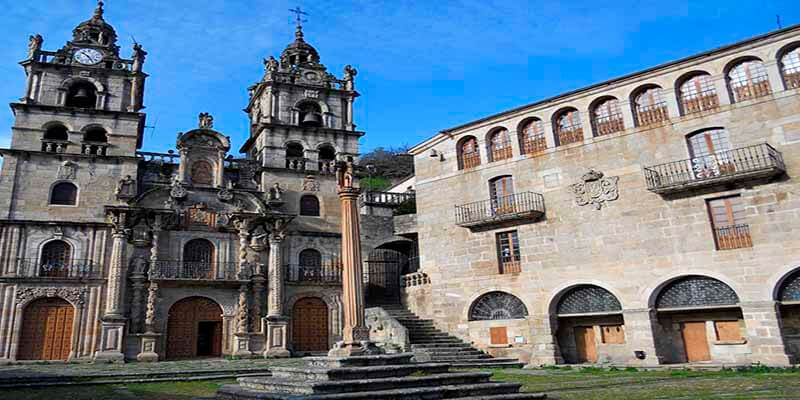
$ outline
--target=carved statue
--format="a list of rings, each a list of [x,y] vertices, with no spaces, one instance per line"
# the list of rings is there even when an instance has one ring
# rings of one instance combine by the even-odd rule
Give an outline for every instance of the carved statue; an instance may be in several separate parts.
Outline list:
[[[348,64],[344,68],[344,72],[345,90],[354,90],[354,79],[357,74],[357,70]]]
[[[199,114],[199,128],[204,129],[212,129],[213,127],[213,122],[214,118],[209,113],[205,112]]]
[[[131,275],[144,275],[146,272],[148,263],[147,260],[141,257],[137,257],[131,261]]]
[[[126,175],[124,179],[120,180],[117,185],[115,192],[115,195],[120,199],[127,199],[132,198],[136,196],[136,181],[132,179],[131,175]]]
[[[41,49],[43,42],[43,38],[40,34],[36,34],[29,37],[28,54],[28,59],[34,59],[38,53]]]
[[[148,53],[143,50],[142,46],[138,43],[134,43],[132,59],[133,59],[133,64],[132,68],[134,72],[141,72],[146,56]]]
[[[272,201],[280,201],[281,199],[281,195],[283,191],[278,182],[276,182],[270,190],[269,195],[269,199]]]
[[[352,161],[342,162],[338,163],[336,172],[337,178],[337,184],[339,189],[353,189],[354,175],[353,169],[353,165]]]
[[[279,65],[277,60],[272,56],[270,56],[269,59],[264,59],[265,68],[268,74],[272,74],[276,72],[277,72],[278,68]]]

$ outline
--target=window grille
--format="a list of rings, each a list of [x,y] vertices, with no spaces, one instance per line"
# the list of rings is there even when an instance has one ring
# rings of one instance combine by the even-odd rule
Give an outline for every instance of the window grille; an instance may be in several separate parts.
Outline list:
[[[492,320],[521,319],[527,317],[528,313],[527,309],[520,299],[510,294],[504,292],[497,291],[487,293],[479,297],[472,305],[469,314],[469,321],[484,320]]]
[[[299,255],[299,265],[303,267],[319,267],[322,265],[321,254],[320,252],[314,249],[306,249],[301,251]]]
[[[197,279],[205,278],[209,279],[213,276],[214,254],[214,247],[212,243],[204,239],[193,239],[186,243],[184,247],[183,262],[182,268],[185,270],[184,273]]]
[[[622,131],[624,130],[624,125],[622,113],[617,99],[609,99],[602,102],[595,107],[592,114],[596,136],[600,136]]]
[[[739,303],[739,299],[735,292],[729,286],[722,282],[712,278],[701,276],[690,276],[678,280],[668,285],[661,293],[658,297],[656,304],[658,309],[682,308],[691,307],[718,306],[731,306]]]
[[[708,207],[711,218],[712,226],[714,233],[716,246],[718,250],[728,250],[732,249],[752,247],[752,241],[750,235],[749,226],[745,223],[746,219],[745,210],[739,195],[715,199],[708,200]]]
[[[320,206],[319,201],[316,196],[312,195],[305,195],[301,197],[300,204],[300,216],[320,216]]]
[[[556,120],[556,138],[559,146],[579,142],[583,140],[583,136],[582,125],[580,119],[580,113],[576,110],[571,110],[562,113]]]
[[[535,119],[528,122],[521,127],[519,134],[520,147],[522,154],[534,154],[546,150],[547,146],[546,139],[544,135],[544,129],[542,121],[538,119]]]
[[[652,87],[643,91],[634,98],[634,108],[636,121],[638,126],[646,126],[664,121],[668,119],[668,115],[666,103],[662,97],[661,88],[657,87]]]
[[[499,269],[499,273],[502,274],[516,273],[521,272],[519,239],[517,231],[512,231],[508,232],[502,232],[496,234],[497,247],[498,251]]]
[[[559,302],[557,308],[557,314],[561,315],[576,314],[599,313],[611,313],[618,312],[622,310],[621,304],[615,296],[607,290],[597,286],[591,285],[582,285],[572,289],[563,296]]]
[[[508,130],[502,129],[491,134],[489,138],[490,161],[498,161],[510,158],[512,157],[512,149]]]
[[[800,47],[797,47],[784,55],[781,59],[781,65],[784,82],[787,89],[793,89],[800,88]]]
[[[797,271],[791,276],[785,280],[779,292],[779,300],[784,302],[793,301],[800,301],[800,271]]]
[[[39,276],[56,277],[66,277],[69,273],[69,266],[71,259],[71,249],[70,245],[63,241],[59,240],[55,240],[47,243],[43,246],[39,265]]]
[[[718,98],[715,87],[710,75],[704,74],[697,75],[688,79],[682,83],[679,89],[681,105],[682,110],[685,115],[708,110],[713,110],[718,108],[719,104]]]
[[[76,205],[77,201],[77,195],[78,191],[76,186],[69,182],[62,182],[55,185],[52,190],[50,201],[50,205]]]
[[[477,141],[473,136],[468,138],[464,139],[459,148],[459,169],[466,169],[479,166],[481,162],[480,160],[479,147]]]
[[[762,97],[770,94],[771,90],[766,69],[760,60],[753,60],[740,63],[729,71],[728,77],[730,89],[736,102]]]

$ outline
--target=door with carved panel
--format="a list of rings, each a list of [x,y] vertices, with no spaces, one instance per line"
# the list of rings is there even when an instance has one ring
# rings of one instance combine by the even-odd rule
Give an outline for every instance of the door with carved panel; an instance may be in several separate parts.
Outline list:
[[[166,359],[182,359],[200,357],[221,357],[222,341],[222,310],[218,304],[208,298],[198,297],[190,297],[176,302],[170,309],[168,317]]]
[[[27,306],[23,315],[23,323],[22,332],[20,338],[18,360],[66,360],[71,350],[72,332],[74,316],[74,307],[65,300],[58,298],[46,298],[33,301]]]
[[[304,352],[321,352],[329,350],[328,335],[328,317],[329,311],[327,306],[321,299],[313,297],[309,297],[298,300],[293,307],[292,316],[292,343],[295,351]]]

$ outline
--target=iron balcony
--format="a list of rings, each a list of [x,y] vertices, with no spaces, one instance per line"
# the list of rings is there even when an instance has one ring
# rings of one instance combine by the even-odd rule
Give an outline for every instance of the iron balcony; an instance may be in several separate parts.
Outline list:
[[[544,199],[541,194],[532,192],[524,192],[456,206],[455,207],[456,224],[465,227],[475,227],[485,225],[491,225],[515,220],[534,219],[542,217],[545,212]]]
[[[52,261],[23,258],[17,258],[17,272],[20,277],[43,278],[78,279],[84,279],[97,278],[101,276],[101,265],[91,260],[74,260]]]
[[[199,281],[238,281],[249,280],[252,275],[252,266],[246,265],[240,270],[239,262],[201,262],[160,260],[155,262],[150,266],[149,275],[151,279],[160,280]]]
[[[342,280],[342,263],[327,263],[323,265],[301,265],[291,264],[285,266],[286,270],[284,280],[289,283],[304,284],[341,284]]]

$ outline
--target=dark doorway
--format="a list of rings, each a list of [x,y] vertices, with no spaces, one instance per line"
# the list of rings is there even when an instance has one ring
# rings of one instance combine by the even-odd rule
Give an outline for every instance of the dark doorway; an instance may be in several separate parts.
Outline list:
[[[400,303],[400,285],[401,261],[402,253],[392,250],[376,250],[371,252],[368,259],[365,263],[368,283],[367,287],[366,300],[367,304],[372,305]]]
[[[217,321],[200,321],[198,325],[197,352],[197,356],[220,356],[218,349],[215,349],[221,335],[221,322]]]

